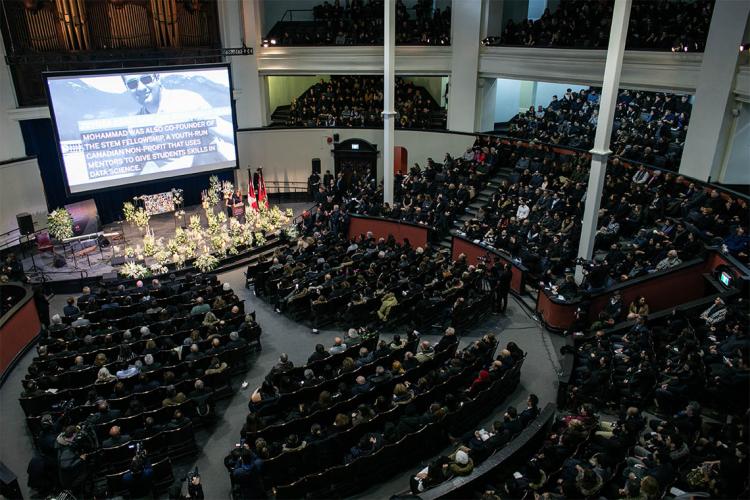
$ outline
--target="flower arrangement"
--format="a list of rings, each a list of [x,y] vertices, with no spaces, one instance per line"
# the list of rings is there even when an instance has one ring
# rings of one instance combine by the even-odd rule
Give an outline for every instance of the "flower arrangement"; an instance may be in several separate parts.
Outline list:
[[[291,208],[287,208],[285,211],[285,216],[290,219],[292,219],[294,216],[293,210]]]
[[[183,245],[187,244],[188,240],[188,236],[184,229],[181,227],[177,227],[175,230],[175,236],[174,241],[175,241],[177,245]]]
[[[126,222],[132,223],[134,219],[135,210],[136,210],[135,206],[130,202],[125,202],[123,205],[123,216]]]
[[[221,190],[224,199],[229,199],[232,195],[234,191],[234,187],[231,181],[222,181],[221,184]]]
[[[221,185],[219,180],[217,176],[211,176],[209,179],[209,189],[202,191],[202,205],[204,209],[208,210],[218,204],[220,200],[219,197],[219,193],[221,190]]]
[[[201,231],[202,227],[200,215],[194,214],[196,215],[191,215],[189,221],[189,228],[194,231]]]
[[[126,221],[134,225],[142,230],[148,227],[150,220],[150,216],[144,207],[135,207],[131,202],[125,202],[123,205],[123,215]]]
[[[183,190],[174,188],[171,191],[173,202],[176,207],[177,207],[181,206],[184,200],[183,194]]]
[[[290,241],[297,239],[299,235],[298,229],[296,225],[292,224],[284,227],[281,231],[285,238]]]
[[[126,262],[120,269],[120,274],[130,278],[137,279],[143,278],[149,275],[149,270],[144,265],[138,264],[134,262]]]
[[[62,240],[73,236],[73,220],[71,215],[66,208],[59,208],[48,214],[48,233],[59,240]]]
[[[261,232],[256,232],[254,235],[254,240],[257,246],[261,246],[265,244],[266,243],[266,239],[265,235]]]
[[[207,273],[213,270],[218,266],[219,262],[217,258],[209,253],[204,253],[195,259],[194,266],[204,273]]]
[[[152,256],[156,253],[157,249],[157,241],[153,234],[149,232],[143,238],[143,254],[148,257]]]
[[[185,256],[178,252],[174,252],[176,253],[173,253],[171,258],[173,263],[179,268],[183,268],[185,261]]]
[[[130,246],[126,246],[124,250],[124,253],[125,257],[129,258],[133,258],[134,257],[136,253],[134,248]]]
[[[224,237],[220,234],[212,236],[210,240],[212,249],[214,253],[217,253],[221,255],[225,254],[227,250],[226,247]]]
[[[166,266],[159,263],[153,263],[149,268],[150,271],[153,275],[164,274],[168,272],[168,268]]]
[[[154,254],[154,258],[159,265],[166,266],[170,262],[171,254],[170,250],[161,249]]]

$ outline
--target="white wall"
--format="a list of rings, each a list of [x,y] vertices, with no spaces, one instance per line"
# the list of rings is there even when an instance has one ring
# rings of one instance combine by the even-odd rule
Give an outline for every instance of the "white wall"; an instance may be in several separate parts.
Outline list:
[[[583,89],[586,89],[590,86],[565,83],[538,82],[535,95],[534,106],[542,105],[544,108],[550,103],[553,95],[557,95],[559,99],[561,99],[569,87],[573,92],[577,92]]]
[[[736,102],[735,107],[740,109],[740,114],[736,118],[732,129],[732,133],[729,146],[727,153],[727,159],[720,182],[727,184],[750,184],[750,104],[744,103]]]
[[[508,121],[517,114],[519,109],[520,91],[522,82],[519,80],[501,79],[497,79],[496,88],[495,115],[495,122],[504,122]]]
[[[238,173],[238,179],[241,184],[247,184],[247,168],[262,166],[267,181],[298,182],[306,182],[311,172],[311,158],[321,158],[321,171],[334,170],[332,144],[328,144],[326,138],[338,133],[341,141],[353,138],[359,138],[375,144],[382,152],[383,138],[383,131],[378,129],[275,129],[238,131],[238,143],[240,166]],[[395,145],[406,147],[410,166],[418,162],[422,167],[430,156],[436,161],[441,161],[445,154],[460,155],[473,144],[474,136],[470,135],[401,130],[396,130],[395,135]],[[382,156],[378,156],[378,176],[382,176]]]
[[[528,5],[528,18],[533,20],[537,20],[543,15],[544,11],[547,6],[547,0],[529,0]]]
[[[520,111],[529,108],[526,104],[521,102],[523,97],[529,99],[535,107],[539,105],[546,107],[554,94],[561,98],[569,87],[575,92],[589,88],[587,86],[565,83],[535,82],[506,79],[497,79],[495,109],[495,122],[507,122]],[[526,88],[530,95],[522,96],[522,88]],[[535,87],[530,87],[535,83]]]
[[[0,165],[0,234],[17,228],[16,214],[26,212],[32,214],[36,229],[46,227],[46,221],[47,209],[45,195],[40,173],[36,158],[31,158],[7,163]],[[13,238],[17,238],[19,233],[12,233]],[[4,242],[1,238],[0,244]]]
[[[269,109],[271,113],[279,106],[290,104],[293,98],[297,98],[311,87],[322,79],[327,81],[331,77],[328,75],[311,75],[307,76],[267,76],[268,87]]]

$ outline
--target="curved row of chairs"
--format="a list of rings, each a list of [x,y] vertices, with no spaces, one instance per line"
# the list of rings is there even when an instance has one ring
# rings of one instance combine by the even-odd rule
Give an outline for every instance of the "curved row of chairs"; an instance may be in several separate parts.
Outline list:
[[[122,411],[128,410],[131,401],[135,399],[141,402],[146,411],[162,407],[162,402],[167,396],[165,385],[143,392],[131,393],[119,398],[110,398],[115,383],[122,382],[132,388],[137,381],[135,376],[127,379],[109,382],[105,384],[95,384],[59,391],[55,394],[46,393],[40,396],[25,398],[19,400],[27,416],[27,424],[32,433],[36,434],[40,429],[42,415],[48,413],[55,417],[65,413],[67,421],[74,424],[85,420],[96,408],[85,404],[90,391],[94,390],[99,395],[107,399],[111,409]],[[221,373],[204,374],[203,370],[209,366],[210,358],[205,357],[193,362],[183,361],[171,366],[165,366],[149,373],[151,380],[160,380],[162,372],[172,371],[178,381],[174,383],[175,391],[187,394],[192,391],[196,380],[201,379],[212,391],[214,398],[218,399],[231,395],[231,375],[245,372],[251,350],[249,344],[243,347],[225,350],[217,355],[220,361],[228,364],[229,368]],[[73,407],[62,408],[61,403],[73,401]],[[106,429],[102,429],[104,436],[113,423],[108,423]],[[200,370],[201,376],[195,376]]]
[[[333,323],[356,327],[368,325],[379,321],[377,312],[381,305],[381,300],[377,298],[367,298],[363,303],[349,305],[354,288],[347,292],[321,303],[312,303],[313,294],[292,299],[284,305],[283,312],[295,320],[299,321],[312,316],[312,326],[317,328]],[[384,327],[391,328],[404,323],[414,323],[414,327],[425,330],[443,316],[443,312],[451,307],[458,291],[442,296],[443,300],[432,304],[429,308],[417,311],[416,307],[423,297],[421,292],[415,293],[405,284],[386,289],[386,292],[393,292],[398,299],[398,303],[389,310],[387,318],[383,323]],[[248,275],[253,277],[256,294],[267,301],[274,302],[292,292],[293,288],[279,289],[277,286],[284,277],[275,276],[269,270],[272,261],[258,263],[248,269]],[[478,299],[467,301],[467,308],[460,318],[454,318],[454,327],[465,328],[482,318],[490,309],[491,298],[489,294],[482,294]],[[349,280],[356,285],[353,275]]]
[[[420,429],[402,437],[395,443],[387,444],[372,454],[360,457],[346,464],[329,467],[322,471],[307,474],[295,481],[275,486],[276,498],[336,498],[353,494],[387,477],[412,466],[414,461],[434,454],[448,444],[448,433],[457,434],[471,429],[507,397],[514,392],[520,381],[521,361],[502,377],[461,405],[459,409],[446,415],[443,419],[426,424]],[[409,404],[425,411],[431,402],[439,401],[449,392],[465,387],[472,375],[468,370],[454,376],[444,383],[418,396]],[[378,416],[377,422],[369,421],[366,429],[362,429],[360,435],[380,428],[384,422],[397,420],[406,409],[402,406],[398,406]],[[268,459],[263,467],[271,465]],[[278,457],[284,459],[284,453]]]
[[[441,366],[455,354],[455,346],[450,349],[446,349],[435,354],[434,358],[426,361],[388,382],[374,386],[369,391],[352,396],[329,407],[290,421],[268,426],[253,433],[246,432],[242,437],[251,442],[260,437],[270,442],[282,440],[291,434],[303,434],[309,431],[312,423],[332,423],[337,414],[341,413],[346,414],[356,409],[359,404],[368,403],[372,404],[378,396],[385,396],[391,398],[395,385],[407,381],[412,383],[431,370]],[[334,391],[340,382],[345,382],[349,386],[353,386],[354,379],[360,375],[365,376],[369,373],[374,373],[374,368],[385,360],[395,359],[404,355],[405,348],[394,351],[386,358],[377,359],[369,364],[364,365],[353,372],[343,374],[318,386],[311,388],[315,397],[321,390],[330,390]],[[291,401],[296,402],[306,399],[302,392],[306,389],[302,389],[288,395]],[[300,393],[298,397],[294,398],[295,393]]]
[[[432,500],[440,498],[474,498],[472,491],[477,491],[480,487],[482,493],[486,490],[485,485],[496,482],[495,476],[499,474],[506,475],[515,471],[517,467],[526,462],[531,454],[537,450],[542,441],[547,435],[549,428],[554,421],[557,407],[554,403],[548,403],[536,418],[523,430],[503,447],[497,450],[483,462],[474,468],[472,473],[455,481],[448,480],[435,487],[420,493],[421,500]]]

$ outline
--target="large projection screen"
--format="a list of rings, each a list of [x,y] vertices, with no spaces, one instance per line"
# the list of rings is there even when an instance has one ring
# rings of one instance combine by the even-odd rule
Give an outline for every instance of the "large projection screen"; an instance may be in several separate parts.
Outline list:
[[[237,167],[236,130],[232,103],[229,67],[225,64],[182,67],[150,68],[132,68],[80,73],[46,73],[47,92],[67,190],[72,194]]]

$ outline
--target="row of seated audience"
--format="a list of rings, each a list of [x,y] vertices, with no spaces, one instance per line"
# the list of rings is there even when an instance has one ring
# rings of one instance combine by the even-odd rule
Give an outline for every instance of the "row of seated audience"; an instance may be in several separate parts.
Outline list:
[[[746,236],[748,221],[747,204],[744,199],[723,197],[717,190],[707,191],[679,176],[645,168],[626,168],[619,158],[614,158],[608,166],[595,244],[596,259],[587,266],[587,280],[581,287],[589,293],[653,272],[665,270],[702,255],[706,244],[724,246],[727,252],[744,261],[748,258],[748,240]],[[468,236],[505,251],[526,266],[532,275],[547,283],[555,284],[560,295],[569,298],[580,293],[568,271],[575,266],[576,251],[588,175],[586,157],[578,155],[559,155],[547,147],[533,148],[519,144],[509,161],[515,164],[516,173],[499,187],[474,218],[465,222],[463,230]]]
[[[383,126],[383,77],[352,75],[332,75],[329,81],[322,80],[309,88],[300,96],[291,102],[289,117],[286,125],[304,127],[366,127]],[[395,83],[395,110],[399,115],[396,126],[402,128],[429,128],[431,112],[436,109],[436,104],[424,89],[397,77]]]
[[[322,228],[347,234],[349,215],[353,213],[378,217],[383,217],[424,225],[433,229],[433,241],[443,237],[452,229],[457,218],[464,214],[468,206],[487,185],[489,180],[510,157],[513,146],[504,143],[500,138],[488,136],[478,136],[474,144],[460,157],[453,158],[447,153],[442,164],[428,158],[424,169],[417,163],[406,174],[396,173],[394,183],[394,204],[382,204],[382,185],[378,186],[374,178],[368,175],[360,177],[355,170],[347,183],[342,172],[335,177],[327,170],[322,179],[316,174],[311,175],[308,181],[317,206],[313,211],[304,213],[301,227],[303,234],[310,235]]]
[[[542,448],[515,470],[501,465],[487,471],[475,484],[475,497],[490,500],[505,498],[619,498],[657,499],[684,493],[716,498],[744,498],[748,491],[748,403],[750,399],[750,340],[749,329],[750,309],[745,298],[737,294],[726,301],[718,296],[711,304],[675,312],[651,324],[643,314],[632,327],[608,333],[601,329],[574,349],[575,367],[562,411],[544,439]],[[507,410],[504,422],[495,422],[491,428],[467,434],[454,456],[437,458],[411,480],[412,493],[417,494],[445,479],[445,475],[469,475],[477,459],[472,460],[473,443],[482,457],[483,442],[504,437],[495,430],[504,429],[516,409]],[[529,409],[537,406],[530,396]]]
[[[500,37],[487,37],[482,43],[492,46],[517,45],[531,47],[562,47],[607,49],[614,2],[593,2],[586,0],[562,0],[553,13],[548,7],[538,20],[526,19],[517,22],[509,19]],[[700,52],[704,50],[714,4],[713,0],[637,0],[632,3],[626,49],[690,52]]]
[[[122,284],[83,289],[82,296],[69,298],[62,314],[55,314],[39,342],[36,356],[29,367],[20,401],[33,434],[37,451],[29,466],[29,485],[41,493],[63,488],[92,494],[93,478],[132,467],[131,459],[138,460],[137,470],[141,471],[150,454],[158,454],[164,440],[170,442],[170,449],[194,449],[192,427],[213,422],[216,418],[215,399],[231,394],[230,373],[243,370],[250,347],[259,348],[260,329],[252,313],[245,315],[243,304],[227,284],[220,285],[214,276],[187,274],[184,279],[154,280],[148,285],[139,280],[131,288]],[[114,456],[127,459],[118,464],[108,462]]]
[[[616,155],[626,159],[675,170],[679,167],[692,109],[689,95],[668,94],[642,91],[621,90],[618,96],[612,135],[612,149]],[[540,105],[516,116],[511,120],[508,134],[512,137],[589,150],[593,145],[598,118],[600,96],[598,89],[590,88],[575,92],[570,89],[560,98],[555,94],[546,108]]]
[[[293,483],[296,477],[340,464],[347,464],[374,453],[433,422],[439,422],[521,363],[525,354],[512,342],[493,360],[497,342],[493,334],[488,334],[457,352],[458,339],[453,328],[448,328],[442,338],[433,345],[412,331],[404,338],[396,334],[389,342],[365,330],[350,329],[344,338],[336,337],[330,349],[319,343],[305,365],[297,368],[284,353],[251,397],[248,416],[242,430],[241,446],[224,459],[238,493],[255,498],[270,487]],[[508,418],[504,437],[483,443],[486,455],[501,446],[517,433],[536,414],[536,400],[534,396],[529,410],[520,421],[517,415]],[[427,397],[452,380],[464,380],[460,384],[435,400],[430,399],[417,405],[420,396]],[[462,450],[453,461],[457,466],[463,461]],[[312,453],[312,464],[301,458]],[[283,465],[284,471],[268,470]]]
[[[567,405],[574,411],[557,422],[538,453],[512,477],[501,484],[487,485],[483,498],[521,497],[531,493],[543,498],[590,497],[659,499],[673,487],[681,491],[696,492],[715,498],[742,498],[748,493],[748,395],[750,391],[750,338],[747,333],[750,313],[746,299],[739,297],[726,303],[719,297],[706,309],[678,311],[651,325],[644,316],[622,334],[599,332],[576,348],[576,363]]]
[[[343,6],[341,0],[335,0],[331,3],[327,1],[313,8],[314,23],[311,30],[309,22],[285,23],[283,34],[277,37],[272,36],[273,31],[265,38],[277,45],[375,45],[383,43],[383,0],[348,0]],[[451,10],[449,5],[442,11],[438,8],[433,9],[431,0],[418,0],[415,6],[413,19],[402,0],[396,2],[396,44],[401,45],[450,45]]]
[[[513,406],[509,406],[502,414],[502,419],[494,420],[490,428],[482,428],[468,432],[459,438],[451,438],[453,442],[457,444],[453,453],[442,455],[433,460],[424,468],[411,478],[410,485],[412,493],[416,495],[428,489],[436,486],[456,476],[468,476],[474,471],[475,467],[505,446],[538,416],[540,412],[538,407],[539,399],[535,394],[530,394],[527,399],[527,407],[520,412]]]
[[[548,145],[521,142],[511,143],[496,137],[479,136],[463,157],[454,159],[447,155],[443,166],[429,159],[424,170],[417,164],[405,175],[396,177],[394,205],[379,202],[380,192],[371,178],[348,186],[328,175],[316,193],[317,208],[303,222],[303,232],[310,235],[324,227],[345,233],[349,213],[386,217],[425,225],[434,229],[437,237],[446,234],[495,172],[514,170],[490,196],[489,201],[459,228],[468,238],[480,241],[507,254],[528,269],[531,279],[528,283],[542,283],[568,299],[658,271],[666,270],[703,255],[706,245],[714,245],[743,262],[749,262],[748,213],[746,199],[726,196],[715,190],[708,190],[672,173],[632,166],[615,156],[608,165],[596,239],[596,258],[586,266],[586,281],[579,288],[569,270],[575,267],[578,241],[588,178],[589,158],[584,154],[557,152]]]
[[[377,240],[369,233],[350,240],[340,234],[321,227],[319,232],[280,248],[272,259],[258,268],[255,280],[256,293],[275,304],[276,311],[297,318],[312,316],[313,327],[335,320],[354,326],[393,324],[408,322],[421,328],[437,325],[464,326],[490,308],[490,304],[497,305],[498,300],[493,293],[493,273],[485,264],[469,267],[464,256],[453,262],[446,251],[438,251],[430,245],[414,248],[406,242],[399,244],[393,238]]]
[[[465,213],[468,206],[487,185],[490,178],[498,171],[498,167],[509,159],[512,147],[502,144],[498,138],[483,137],[477,139],[473,146],[467,149],[463,156],[454,158],[446,154],[441,164],[428,157],[424,169],[417,163],[405,174],[397,174],[394,179],[394,204],[383,204],[378,200],[382,195],[380,191],[376,191],[371,183],[362,186],[359,193],[354,196],[346,206],[350,212],[399,220],[425,225],[434,229],[436,238],[444,236],[453,227],[456,220]],[[338,199],[338,193],[333,192],[334,200]]]

